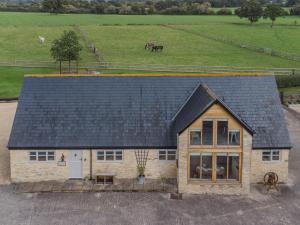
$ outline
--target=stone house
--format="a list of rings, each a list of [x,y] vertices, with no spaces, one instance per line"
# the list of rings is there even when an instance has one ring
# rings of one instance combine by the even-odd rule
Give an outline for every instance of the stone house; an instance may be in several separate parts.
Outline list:
[[[132,179],[138,176],[137,165],[137,152],[144,152],[146,162],[145,179],[160,179],[164,178],[177,179],[179,193],[209,193],[236,194],[249,192],[251,183],[262,182],[265,173],[271,171],[278,173],[280,183],[288,181],[288,157],[291,146],[274,76],[242,75],[182,75],[80,75],[39,75],[25,76],[23,85],[8,146],[10,151],[11,169],[11,182],[18,182],[76,179],[95,179],[102,184],[118,183],[126,179]]]

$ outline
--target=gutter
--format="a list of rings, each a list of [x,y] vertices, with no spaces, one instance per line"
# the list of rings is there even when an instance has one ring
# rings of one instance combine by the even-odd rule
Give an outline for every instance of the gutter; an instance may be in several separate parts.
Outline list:
[[[92,157],[92,149],[90,149],[90,180],[94,179],[93,178],[93,173],[92,170],[93,172],[92,160],[93,162]]]

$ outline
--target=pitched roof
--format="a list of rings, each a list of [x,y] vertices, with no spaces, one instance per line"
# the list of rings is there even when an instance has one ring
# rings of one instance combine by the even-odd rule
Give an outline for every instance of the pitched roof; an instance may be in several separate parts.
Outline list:
[[[211,106],[216,103],[221,105],[237,120],[253,135],[254,132],[251,127],[230,109],[223,101],[204,84],[200,83],[192,93],[190,96],[180,109],[176,114],[173,120],[173,127],[175,134],[180,133],[184,131],[187,127],[204,113]]]
[[[165,76],[158,77],[146,76],[127,77],[117,76],[91,76],[71,77],[25,77],[24,82],[8,146],[10,149],[41,148],[175,148],[177,144],[176,138],[173,134],[174,120],[180,109],[184,110],[199,97],[203,99],[196,104],[205,106],[211,102],[211,97],[199,84],[205,84],[219,99],[238,118],[254,130],[253,139],[253,148],[286,148],[291,146],[278,94],[275,80],[273,76],[215,76],[211,77]],[[191,118],[195,116],[194,111],[185,118]],[[188,104],[183,107],[184,103]]]

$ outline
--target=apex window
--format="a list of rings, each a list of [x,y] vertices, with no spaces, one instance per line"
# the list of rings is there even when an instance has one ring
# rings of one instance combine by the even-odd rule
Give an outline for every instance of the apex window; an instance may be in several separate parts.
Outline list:
[[[217,121],[217,144],[220,145],[227,145],[228,143],[228,121],[226,120],[227,121],[219,120],[221,121]]]
[[[192,130],[190,133],[190,145],[201,145],[201,130]]]
[[[202,133],[203,131],[202,138],[202,144],[205,145],[212,145],[213,143],[213,120],[204,120],[202,126]]]
[[[238,130],[230,130],[229,133],[229,145],[240,145],[240,131]]]

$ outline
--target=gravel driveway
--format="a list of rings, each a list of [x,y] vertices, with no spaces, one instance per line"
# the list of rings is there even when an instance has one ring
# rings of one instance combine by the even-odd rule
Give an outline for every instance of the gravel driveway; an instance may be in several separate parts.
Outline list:
[[[17,102],[13,102],[11,103],[0,103],[0,184],[5,184],[9,183],[10,172],[9,161],[9,152],[6,148],[13,121],[14,116],[16,110]]]
[[[222,196],[200,195],[185,195],[183,200],[170,200],[167,194],[155,193],[126,193],[120,192],[108,193],[55,193],[21,194],[14,193],[14,185],[5,185],[0,187],[0,225],[111,225],[115,224],[126,225],[142,225],[146,224],[179,225],[206,225],[210,224],[217,225],[300,225],[300,151],[300,115],[286,111],[287,118],[294,148],[291,154],[290,165],[291,185],[282,187],[280,192],[266,195],[261,192],[259,187],[253,187],[253,193],[249,196]],[[8,135],[12,115],[3,112],[14,112],[13,106],[5,106],[5,111],[0,104],[1,122],[7,122],[5,131]],[[9,158],[3,160],[2,156],[8,156],[7,152],[1,148],[1,163]],[[6,145],[4,136],[1,128],[1,147]],[[7,175],[8,171],[1,173],[2,178]]]

